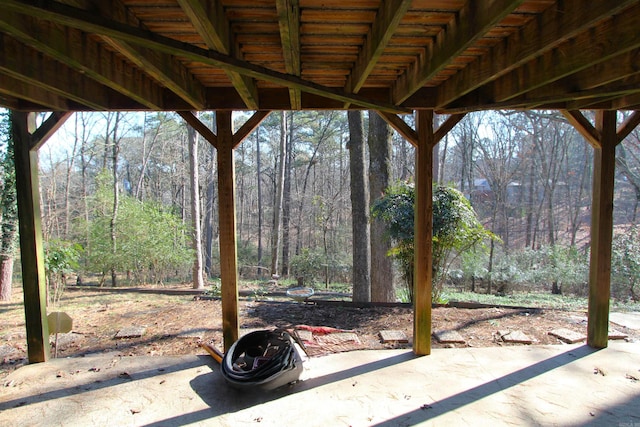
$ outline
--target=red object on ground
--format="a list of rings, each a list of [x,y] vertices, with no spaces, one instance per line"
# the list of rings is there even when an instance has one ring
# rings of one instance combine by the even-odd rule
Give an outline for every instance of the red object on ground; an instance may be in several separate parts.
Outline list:
[[[343,330],[330,327],[320,326],[297,325],[294,327],[297,329],[306,330],[312,332],[312,334],[323,335],[340,332],[354,332],[349,330]]]

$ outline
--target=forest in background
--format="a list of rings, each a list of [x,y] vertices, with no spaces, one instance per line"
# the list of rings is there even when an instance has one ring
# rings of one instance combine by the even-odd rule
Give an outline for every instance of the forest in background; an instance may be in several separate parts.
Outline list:
[[[40,149],[40,178],[43,230],[49,251],[72,251],[79,256],[74,269],[86,280],[93,278],[104,284],[109,277],[122,284],[191,280],[194,254],[190,241],[193,230],[191,192],[197,182],[200,235],[205,276],[213,280],[218,274],[216,150],[191,131],[180,117],[171,113],[75,113],[52,142]],[[524,112],[480,112],[467,115],[437,146],[434,164],[437,183],[458,189],[470,200],[481,222],[502,240],[462,255],[450,273],[450,286],[457,289],[492,290],[504,293],[519,289],[532,289],[563,293],[586,294],[592,174],[592,149],[558,112],[543,111]],[[346,111],[305,111],[297,112],[274,112],[236,149],[236,168],[238,263],[241,280],[268,280],[272,274],[294,279],[302,276],[306,284],[351,283],[353,242],[349,151],[350,133]],[[640,196],[640,134],[637,129],[618,147],[614,217],[615,226],[613,296],[637,300],[639,296],[635,283],[640,274],[639,236],[635,227]],[[414,148],[394,132],[391,143],[391,182],[413,180]],[[214,114],[200,113],[200,119],[215,130]],[[236,130],[250,115],[241,113],[233,115]],[[402,117],[413,126],[413,116]],[[363,116],[366,135],[368,114]]]

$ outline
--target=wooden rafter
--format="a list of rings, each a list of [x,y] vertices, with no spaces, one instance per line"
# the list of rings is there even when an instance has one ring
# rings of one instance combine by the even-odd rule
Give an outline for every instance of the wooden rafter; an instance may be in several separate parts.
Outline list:
[[[107,88],[94,81],[83,79],[81,74],[76,72],[63,64],[41,54],[37,51],[21,44],[12,39],[0,36],[0,70],[8,75],[21,80],[29,85],[57,95],[63,98],[67,98],[96,110],[103,110],[108,109],[110,94]],[[92,93],[91,99],[87,99],[83,94],[87,92]]]
[[[24,100],[35,104],[32,108],[35,111],[39,109],[34,106],[40,106],[41,110],[50,109],[60,111],[65,111],[71,109],[66,99],[40,88],[26,82],[22,79],[17,79],[7,75],[0,73],[0,94],[13,98],[17,101],[14,105],[10,105],[11,109],[22,110],[17,100]]]
[[[380,116],[404,138],[416,148],[418,145],[418,133],[414,130],[403,120],[399,116],[389,113],[377,112]],[[465,113],[451,114],[434,132],[434,144],[436,144],[445,137],[448,132],[458,123],[463,119],[466,114]]]
[[[600,133],[580,111],[574,110],[564,110],[560,112],[565,116],[565,117],[583,136],[593,147],[598,147],[600,143],[601,137]]]
[[[608,109],[631,110],[636,110],[640,104],[640,93],[637,93],[629,95],[623,97],[612,100],[603,107],[603,109]]]
[[[378,114],[393,128],[404,138],[416,148],[418,141],[418,136],[417,132],[413,129],[403,120],[395,114],[386,113],[377,111]]]
[[[288,74],[300,76],[301,71],[299,26],[300,28],[300,13],[299,0],[276,0],[276,5],[278,13],[278,18],[280,33],[280,37],[285,64],[285,69]],[[302,108],[301,92],[299,88],[292,87],[288,89],[292,109],[298,109]]]
[[[611,81],[607,78],[600,80],[595,77],[588,82],[593,83],[590,88],[581,89],[574,85],[570,86],[573,75],[562,79],[561,83],[555,82],[541,88],[530,91],[519,96],[502,102],[485,102],[492,97],[482,90],[475,91],[457,100],[446,108],[446,112],[470,111],[474,109],[469,107],[483,101],[483,109],[525,109],[548,108],[549,104],[554,104],[560,109],[576,110],[581,109],[599,109],[597,108],[588,108],[592,105],[615,98],[640,92],[640,71],[639,73],[602,85],[598,85],[597,81]],[[610,106],[603,109],[611,109]]]
[[[609,0],[597,0],[590,2],[588,7],[580,0],[564,0],[561,8],[555,6],[548,9],[505,40],[491,49],[488,54],[483,56],[466,67],[441,85],[438,92],[437,106],[442,107],[494,79],[530,61],[539,55],[552,49],[603,19],[619,12],[636,1],[630,0],[621,0],[616,2],[614,7]],[[587,47],[588,51],[593,47]]]
[[[229,35],[230,33],[229,24],[224,13],[222,2],[218,0],[207,2],[200,0],[179,0],[177,1],[209,48],[214,49],[221,53],[228,55],[232,55],[239,59],[243,59],[239,51],[232,48]],[[249,110],[250,109],[257,109],[259,104],[258,99],[258,92],[254,81],[249,77],[234,71],[227,71],[228,76]],[[210,18],[214,18],[216,22],[212,22]]]
[[[636,5],[627,11],[601,23],[592,30],[578,35],[519,68],[497,79],[492,85],[493,92],[491,96],[497,102],[504,101],[545,85],[569,75],[610,59],[627,51],[640,48],[640,34],[637,29],[637,17],[640,12],[640,5]]]
[[[640,49],[634,49],[583,70],[553,82],[538,89],[528,92],[527,96],[533,99],[553,98],[562,100],[573,99],[572,95],[573,93],[590,91],[605,86],[614,88],[616,84],[622,83],[623,86],[634,85],[635,79],[628,82],[621,81],[624,79],[637,78],[640,73],[638,66],[638,58],[640,58]],[[563,94],[559,98],[558,94]]]
[[[456,21],[451,23],[441,36],[437,37],[430,57],[421,58],[394,84],[393,97],[394,102],[399,103],[405,100],[419,89],[445,67],[451,63],[457,56],[468,48],[474,41],[483,36],[492,28],[522,3],[522,0],[495,0],[490,2],[479,0],[469,0],[458,15]]]
[[[131,27],[57,2],[31,2],[24,0],[5,0],[0,6],[0,10],[20,11],[49,21],[79,29],[87,32],[120,39],[145,46],[156,50],[239,73],[288,87],[296,87],[302,91],[343,102],[350,102],[361,107],[396,113],[407,113],[409,110],[384,102],[378,102],[353,94],[320,85],[294,76],[279,72],[213,51],[199,48],[191,44],[185,43],[138,28]]]
[[[32,150],[37,150],[52,137],[55,133],[66,121],[70,117],[72,113],[68,111],[64,112],[53,112],[32,134],[29,149]]]
[[[37,22],[32,18],[8,11],[3,11],[0,15],[0,28],[25,44],[32,46],[58,61],[107,86],[133,99],[146,107],[154,109],[163,109],[163,96],[162,89],[154,82],[101,46],[95,41],[82,32],[71,29],[64,30],[58,26],[38,22],[39,32],[32,31]],[[90,102],[94,95],[87,89],[83,103]],[[85,78],[80,78],[73,83],[76,85]],[[67,91],[72,92],[70,87]],[[94,94],[98,97],[99,93]]]
[[[193,113],[189,111],[178,111],[177,113],[193,128],[209,142],[213,147],[217,149],[217,135],[212,131],[197,117]]]
[[[234,149],[256,128],[267,118],[271,111],[256,111],[240,128],[240,129],[233,134],[233,145]]]
[[[616,132],[617,134],[619,144],[640,124],[640,111],[635,110],[619,127]]]
[[[160,83],[184,100],[195,109],[203,109],[205,105],[203,93],[204,89],[191,75],[180,62],[170,55],[153,51],[144,47],[133,45],[124,41],[107,37],[102,37],[106,42]],[[140,21],[131,14],[120,0],[113,0],[109,2],[98,2],[99,13],[104,17],[124,24],[144,28]]]
[[[447,118],[444,123],[442,123],[434,133],[434,137],[435,143],[437,143],[444,138],[451,129],[464,118],[466,114],[463,113],[459,114],[453,114],[448,117]]]
[[[411,0],[394,0],[382,2],[377,14],[375,20],[362,48],[359,53],[353,69],[349,76],[345,89],[349,92],[357,93],[361,88],[385,49],[411,4]]]

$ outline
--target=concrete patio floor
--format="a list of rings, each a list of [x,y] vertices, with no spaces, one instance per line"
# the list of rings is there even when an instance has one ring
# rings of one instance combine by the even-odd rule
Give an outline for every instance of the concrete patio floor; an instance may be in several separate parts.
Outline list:
[[[550,425],[565,426],[582,425],[640,427],[640,343],[611,342],[607,349],[595,350],[584,345],[520,346],[485,348],[437,349],[428,357],[416,357],[408,350],[358,351],[313,358],[305,362],[301,382],[267,393],[250,393],[233,390],[226,385],[217,365],[210,356],[153,357],[128,357],[112,354],[81,358],[55,359],[46,363],[25,366],[12,373],[0,389],[0,426],[167,426],[190,425],[235,426],[250,425],[273,426],[385,426],[436,425],[449,426]]]

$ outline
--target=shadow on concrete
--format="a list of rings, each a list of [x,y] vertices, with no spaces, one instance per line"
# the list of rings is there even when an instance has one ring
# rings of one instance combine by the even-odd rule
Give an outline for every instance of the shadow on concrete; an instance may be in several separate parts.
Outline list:
[[[202,355],[183,363],[160,365],[158,367],[139,372],[132,372],[124,371],[116,366],[112,368],[103,369],[104,374],[96,378],[92,378],[88,381],[84,383],[76,383],[71,387],[60,388],[42,393],[3,402],[0,402],[0,412],[16,407],[29,405],[61,398],[80,395],[90,391],[98,390],[116,386],[125,383],[154,377],[198,367],[207,366],[217,370],[218,366],[211,357]],[[92,367],[85,368],[90,365],[92,357],[86,357],[77,359],[84,365],[83,370],[92,370]]]
[[[607,411],[599,414],[595,414],[593,418],[590,422],[582,424],[583,427],[599,427],[611,424],[607,418],[612,414],[614,414],[621,410],[632,408],[636,408],[636,415],[633,415],[626,419],[623,419],[618,422],[617,427],[636,427],[640,426],[640,396],[636,395],[631,397],[624,402],[607,408]]]
[[[178,361],[167,359],[151,368],[141,366],[141,371],[135,371],[135,364],[103,368],[85,380],[39,394],[34,394],[0,403],[0,411],[67,397],[80,397],[86,392],[100,390],[108,393],[109,389],[124,384],[156,377],[160,380],[162,376],[195,368],[209,367],[210,369],[194,377],[190,374],[181,378],[189,379],[189,386],[207,407],[203,409],[194,409],[145,425],[149,427],[162,426],[178,426],[205,421],[216,417],[234,413],[253,407],[327,385],[414,361],[418,358],[410,351],[400,353],[394,352],[389,357],[334,372],[330,371],[331,367],[325,366],[328,373],[268,392],[237,390],[230,387],[223,378],[218,365],[208,356],[200,356]],[[377,426],[409,426],[432,420],[489,396],[502,392],[553,370],[573,363],[598,351],[585,345],[564,352],[527,366],[519,370],[452,395],[443,399],[378,423]],[[91,371],[96,364],[91,358],[82,358],[70,365],[79,372]],[[640,397],[631,395],[625,404],[640,407]],[[46,371],[46,377],[56,374],[57,366]],[[600,414],[594,414],[592,426],[598,425]],[[615,404],[611,410],[615,411]]]
[[[191,382],[191,387],[205,402],[209,407],[208,409],[185,414],[146,425],[146,427],[177,426],[207,420],[228,413],[235,412],[294,394],[389,367],[407,362],[416,358],[411,351],[387,358],[308,380],[267,393],[240,391],[229,388],[224,381],[219,371],[208,373],[195,378]],[[377,425],[387,427],[403,425],[415,425],[433,418],[514,386],[591,354],[598,351],[587,346],[583,346],[537,363],[482,385],[473,388],[417,410],[388,420]]]
[[[585,345],[531,365],[489,382],[464,391],[429,405],[424,405],[419,409],[376,424],[377,427],[391,427],[415,425],[435,418],[448,412],[454,411],[464,406],[532,379],[538,376],[592,354],[600,350]]]
[[[238,390],[228,387],[218,368],[213,372],[201,375],[193,379],[190,383],[191,387],[203,400],[209,407],[208,409],[185,414],[146,425],[145,427],[180,426],[202,421],[228,413],[236,412],[244,409],[328,384],[403,363],[416,358],[412,352],[406,352],[387,358],[348,369],[303,381],[268,392]]]

